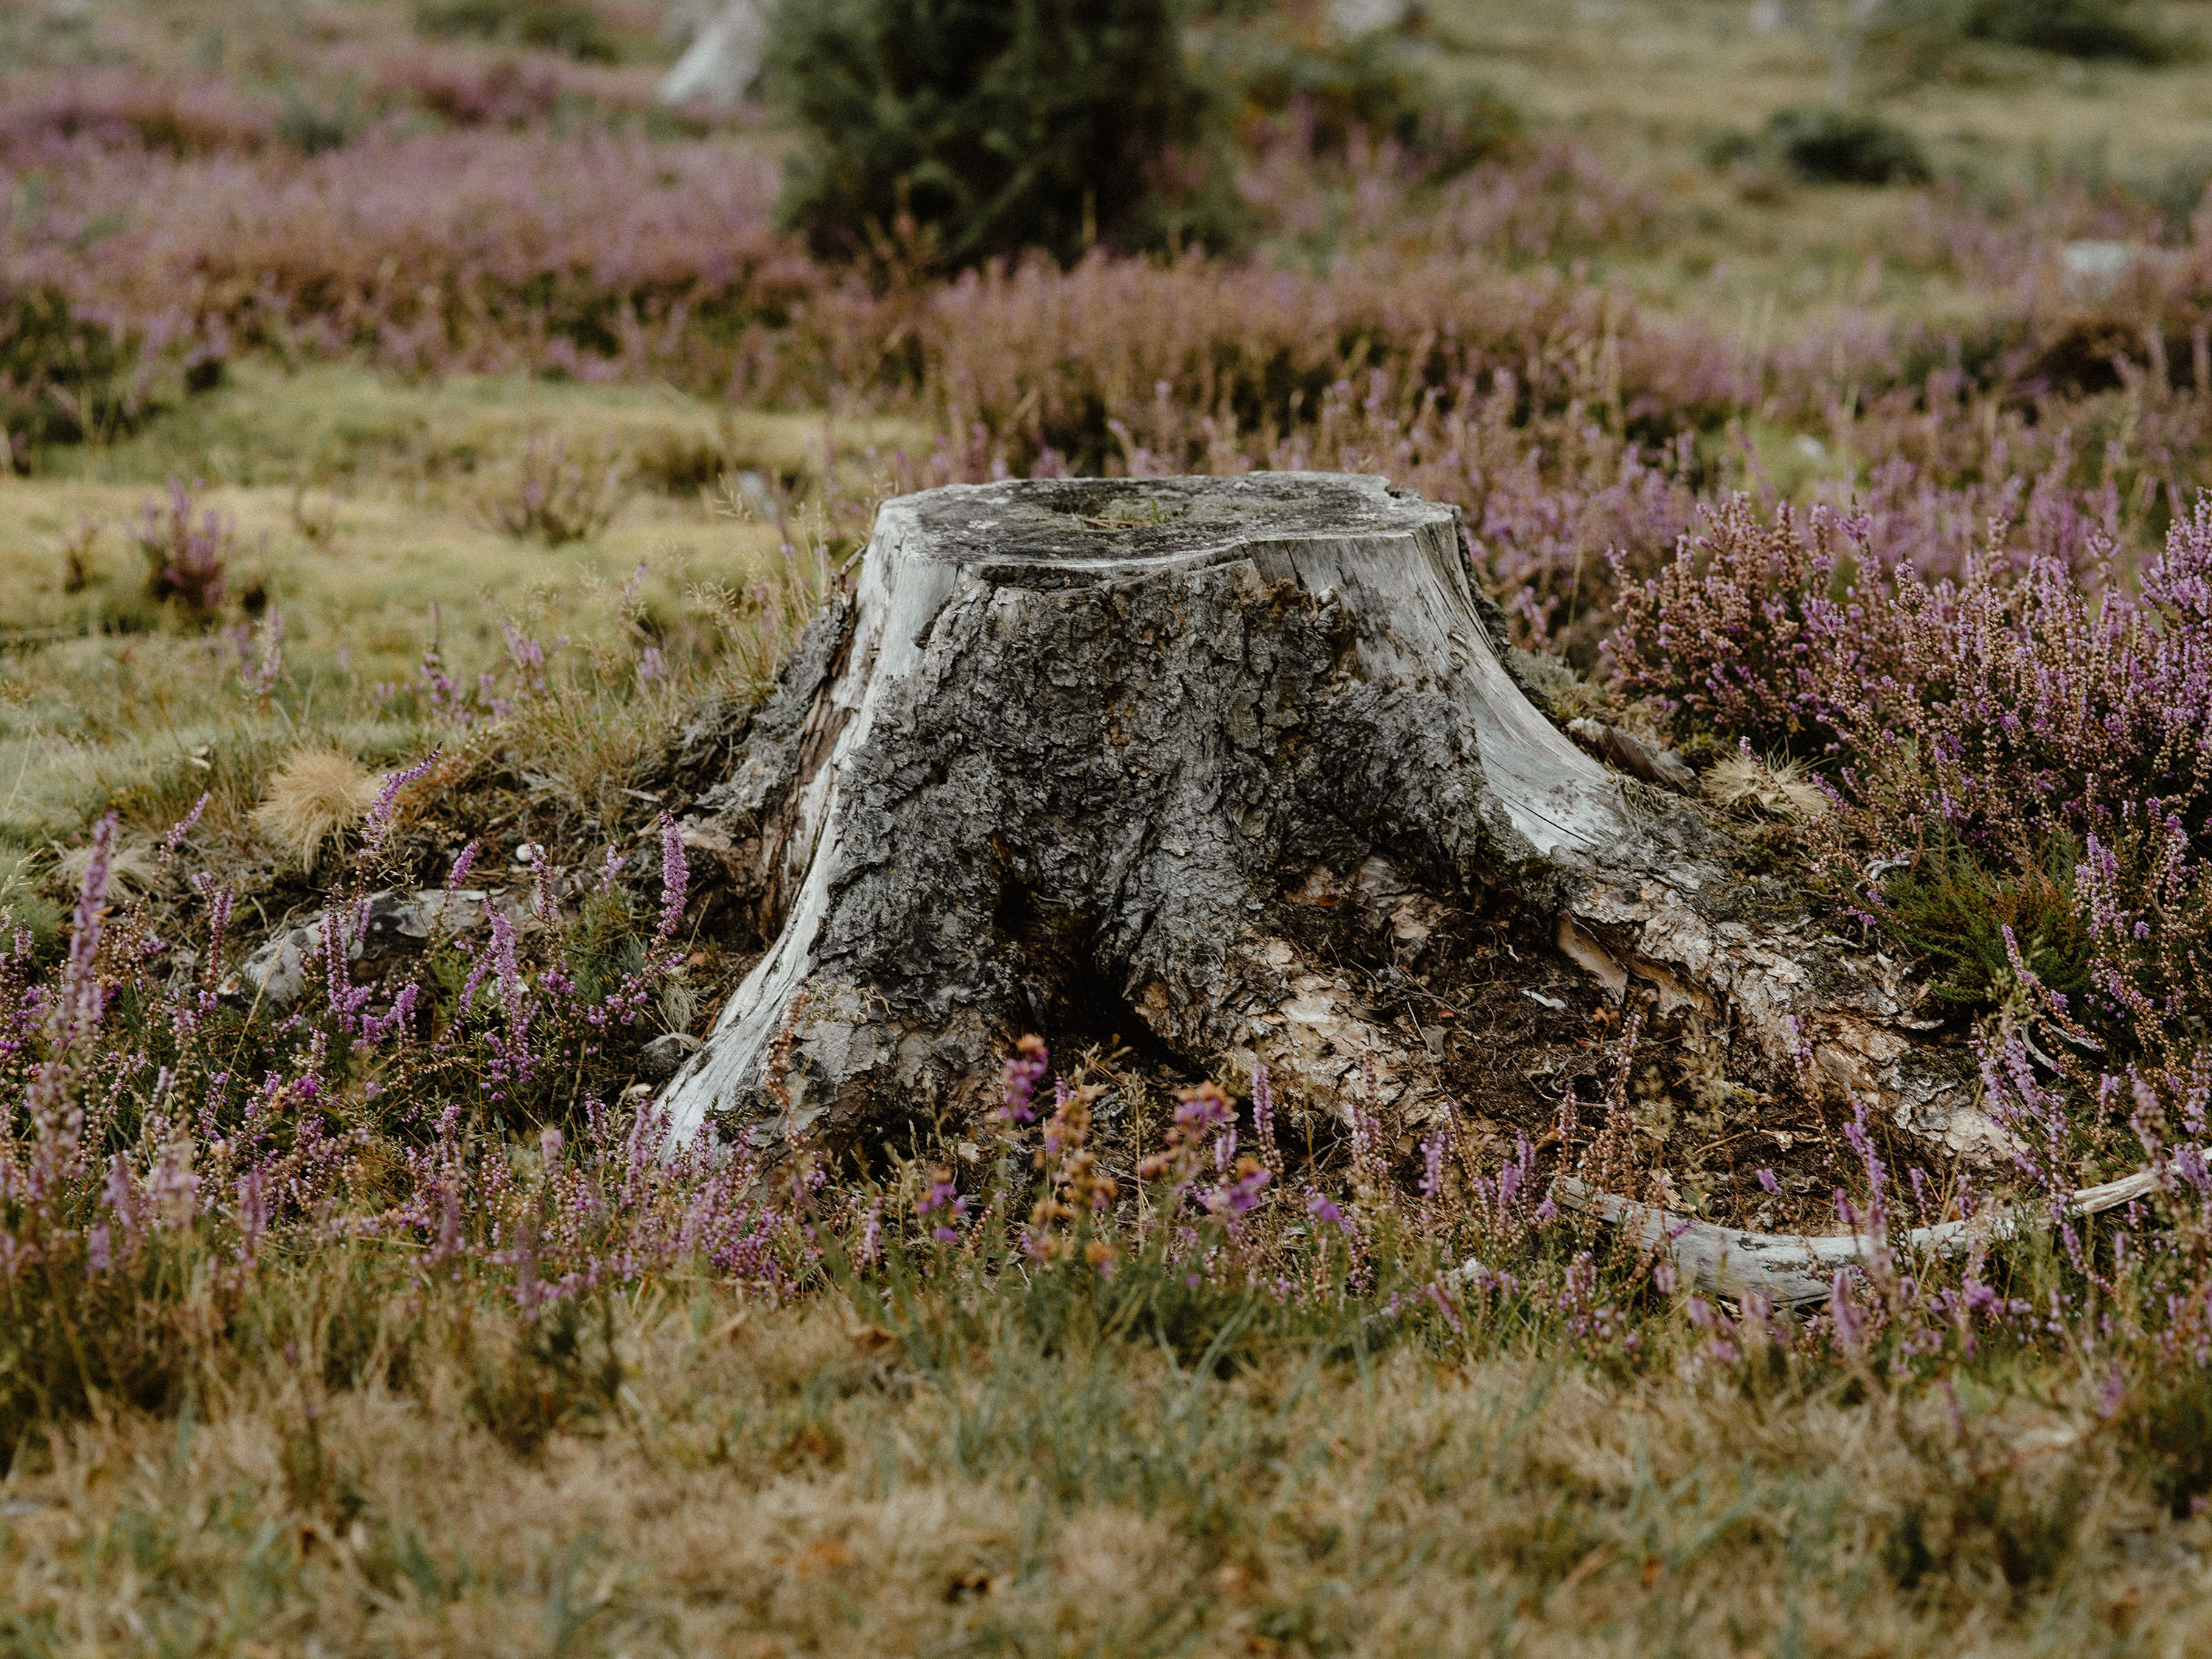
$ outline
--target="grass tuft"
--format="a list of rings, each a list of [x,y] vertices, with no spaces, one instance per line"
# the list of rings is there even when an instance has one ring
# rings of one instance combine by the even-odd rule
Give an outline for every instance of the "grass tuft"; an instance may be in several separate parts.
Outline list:
[[[294,862],[311,872],[328,842],[359,823],[376,799],[377,780],[349,756],[326,748],[295,750],[269,781],[266,796],[252,812],[254,824]]]
[[[143,845],[133,843],[116,848],[108,859],[106,876],[110,890],[125,897],[149,891],[160,876],[160,867],[154,852]],[[46,872],[48,886],[73,894],[80,889],[94,859],[94,848],[88,843],[63,849]]]
[[[1765,761],[1745,750],[1724,757],[1702,776],[1704,793],[1723,807],[1751,807],[1775,816],[1805,821],[1822,817],[1829,809],[1826,796],[1811,779],[1806,763],[1793,757]]]

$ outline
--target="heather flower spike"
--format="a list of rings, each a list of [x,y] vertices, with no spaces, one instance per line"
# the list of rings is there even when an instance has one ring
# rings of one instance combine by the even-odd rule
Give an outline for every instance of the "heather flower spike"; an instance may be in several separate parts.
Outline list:
[[[673,939],[679,928],[686,902],[689,872],[680,831],[672,819],[664,812],[659,818],[662,898],[657,938],[665,944]]]
[[[448,873],[446,884],[450,890],[464,888],[480,851],[480,843],[471,839],[457,856]]]
[[[389,832],[398,797],[406,787],[428,774],[441,759],[441,751],[434,749],[421,761],[386,775],[364,821],[360,860],[364,868],[380,851]]]
[[[204,792],[198,799],[190,812],[175,824],[165,834],[160,845],[160,860],[165,865],[172,860],[190,833],[198,823],[212,798],[212,792]]]
[[[1048,1070],[1049,1051],[1042,1038],[1026,1034],[1017,1042],[1015,1052],[1003,1065],[1001,1084],[1001,1103],[997,1113],[1001,1121],[1009,1124],[1034,1122],[1036,1116],[1033,1103],[1035,1090]]]

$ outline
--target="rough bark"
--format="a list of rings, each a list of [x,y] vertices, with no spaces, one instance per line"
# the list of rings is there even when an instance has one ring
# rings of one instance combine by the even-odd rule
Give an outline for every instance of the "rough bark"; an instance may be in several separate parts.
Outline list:
[[[1299,889],[1324,877],[1362,888],[1401,937],[1418,937],[1441,906],[1480,895],[1541,919],[1560,950],[1619,998],[1632,990],[1728,1030],[1747,1076],[1875,1099],[1905,1129],[1971,1153],[1990,1142],[1960,1079],[1919,1056],[1899,966],[1826,934],[1788,890],[1739,874],[1729,836],[1683,797],[1622,775],[1583,751],[1528,701],[1492,607],[1468,580],[1455,513],[1370,477],[1277,472],[1231,479],[1024,482],[935,489],[884,507],[853,592],[821,613],[686,833],[753,902],[768,950],[661,1097],[675,1133],[834,1134],[976,1109],[1014,1036],[1085,1012],[1130,1018],[1188,1065],[1269,1066],[1281,1095],[1326,1111],[1358,1088],[1416,1122],[1442,1099],[1434,1060],[1374,1016],[1352,978],[1304,948],[1283,917]]]

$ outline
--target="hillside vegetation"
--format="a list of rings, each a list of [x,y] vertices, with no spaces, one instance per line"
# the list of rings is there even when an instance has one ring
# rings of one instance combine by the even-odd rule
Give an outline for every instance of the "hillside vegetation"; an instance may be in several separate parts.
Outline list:
[[[2205,1637],[2212,1484],[2212,6],[2086,1],[1891,11],[1699,0],[1434,1],[1405,32],[1346,45],[1309,8],[1222,3],[1174,15],[1176,137],[1131,188],[1012,232],[956,193],[839,196],[799,98],[670,112],[651,93],[678,46],[645,3],[147,3],[0,7],[0,1650],[56,1652],[2188,1653]],[[1344,1122],[1278,1121],[1269,1078],[1178,1069],[1132,1030],[1046,1031],[1008,1057],[985,1122],[915,1119],[896,1145],[661,1156],[653,1042],[704,1031],[764,942],[685,817],[888,495],[951,481],[1291,467],[1374,471],[1463,510],[1467,553],[1561,724],[1593,716],[1681,754],[1746,865],[1808,896],[1834,934],[1911,961],[1930,1044],[1981,1090],[2017,1156],[1978,1170],[1800,1074],[1759,1098],[1729,1080],[1725,1034],[1585,983],[1526,918],[1482,915],[1482,952],[1408,976],[1347,917],[1325,943],[1409,1034],[1441,1030],[1462,1109],[1429,1131],[1358,1102]],[[1560,1174],[1737,1227],[1871,1233],[1880,1248],[1814,1310],[1717,1300],[1548,1194]],[[375,895],[474,893],[394,957]],[[319,927],[294,995],[240,972],[264,939]],[[1966,1255],[1916,1255],[1907,1229],[2014,1206]],[[2065,1195],[2148,1166],[2162,1173],[2138,1203],[2085,1218]]]

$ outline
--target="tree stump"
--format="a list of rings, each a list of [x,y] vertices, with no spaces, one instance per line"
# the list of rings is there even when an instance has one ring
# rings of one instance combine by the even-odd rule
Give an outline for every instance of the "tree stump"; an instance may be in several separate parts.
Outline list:
[[[1416,1123],[1443,1097],[1430,1053],[1376,1016],[1352,978],[1301,945],[1286,908],[1316,878],[1363,888],[1401,939],[1470,896],[1519,908],[1613,997],[1638,994],[1728,1030],[1733,1064],[1776,1086],[1873,1097],[1902,1128],[1971,1154],[1996,1145],[1956,1070],[1923,1057],[1899,966],[1826,933],[1790,893],[1741,874],[1727,831],[1685,798],[1623,775],[1584,752],[1531,702],[1496,608],[1469,580],[1456,512],[1364,476],[1274,472],[1234,478],[1030,481],[936,489],[884,506],[851,592],[819,614],[690,829],[754,895],[767,951],[660,1098],[673,1133],[844,1136],[981,1108],[1017,1035],[1106,1009],[1194,1068],[1269,1066],[1280,1097],[1328,1112],[1359,1090]]]

